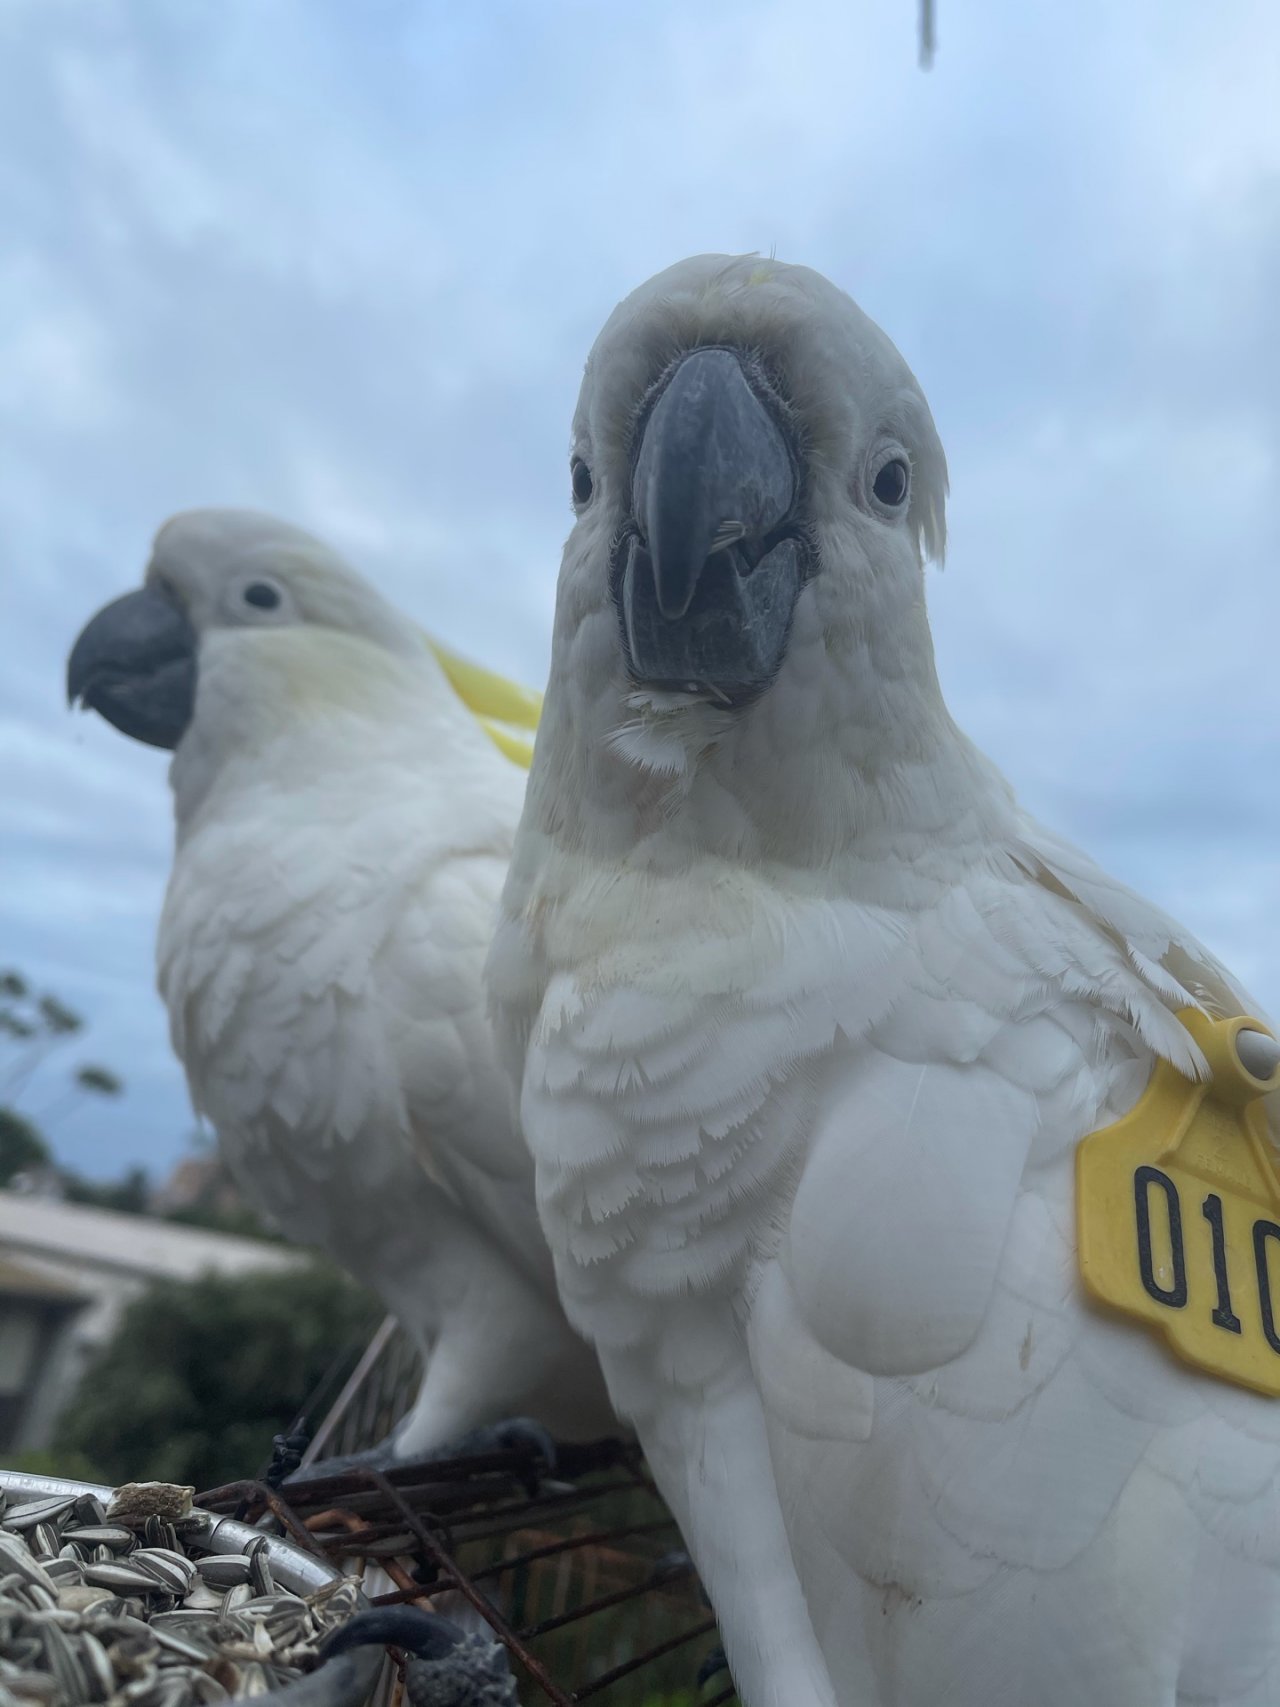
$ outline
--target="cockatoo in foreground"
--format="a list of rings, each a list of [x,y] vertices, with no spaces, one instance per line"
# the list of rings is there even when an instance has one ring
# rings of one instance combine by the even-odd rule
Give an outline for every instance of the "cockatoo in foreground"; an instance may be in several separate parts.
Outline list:
[[[527,1414],[563,1438],[589,1438],[608,1430],[611,1416],[592,1354],[562,1316],[533,1201],[531,1161],[518,1136],[483,1006],[481,974],[523,791],[524,773],[500,753],[454,690],[421,633],[318,540],[261,514],[215,508],[177,515],[157,535],[143,588],[107,605],[79,635],[68,666],[68,690],[132,737],[171,750],[177,845],[158,936],[159,984],[196,1107],[211,1120],[235,1178],[294,1241],[320,1247],[382,1296],[420,1347],[427,1364],[417,1401],[392,1438],[395,1458],[419,1458],[500,1420]]]
[[[1179,1703],[1280,1705],[1280,1402],[1181,1363],[1150,1330],[1087,1301],[1077,1265],[1073,1173],[1077,1142],[1128,1112],[1161,1061],[1178,1085],[1204,1079],[1206,1055],[1177,1013],[1250,1014],[1249,999],[1186,933],[1021,812],[1005,780],[952,723],[939,691],[925,606],[922,564],[944,548],[945,458],[921,389],[888,339],[822,276],[777,262],[709,256],[664,271],[615,310],[590,354],[572,436],[573,525],[561,571],[550,683],[488,979],[536,1167],[538,1203],[569,1317],[596,1345],[614,1404],[635,1428],[713,1602],[744,1707],[1164,1707]],[[1251,1095],[1278,1083],[1276,1043],[1255,1025],[1239,1039]],[[1188,1252],[1211,1230],[1191,1203],[1182,1212]]]

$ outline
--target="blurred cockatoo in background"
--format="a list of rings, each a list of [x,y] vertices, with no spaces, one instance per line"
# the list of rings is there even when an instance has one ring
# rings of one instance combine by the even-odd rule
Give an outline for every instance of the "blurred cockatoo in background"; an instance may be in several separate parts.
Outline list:
[[[1021,812],[1006,781],[950,720],[935,672],[922,568],[943,551],[946,462],[924,395],[895,348],[843,293],[812,271],[771,261],[708,255],[663,272],[616,309],[590,355],[573,430],[574,524],[560,576],[552,667],[528,794],[487,976],[537,1169],[537,1199],[569,1317],[595,1343],[614,1403],[636,1430],[710,1594],[744,1707],[1276,1707],[1280,1702],[1280,1402],[1176,1358],[1147,1327],[1087,1301],[1076,1250],[1075,1152],[1160,1083],[1200,1096],[1220,1016],[1252,1014],[1250,999],[1189,935]],[[1231,1357],[1244,1334],[1272,1384],[1280,1350],[1264,1276],[1276,1225],[1276,1174],[1260,1143],[1252,1245],[1220,1246],[1220,1199],[1186,1205],[1171,1261],[1145,1254],[1150,1311],[1184,1306],[1180,1237],[1212,1356]],[[1277,1083],[1278,1048],[1263,1024],[1234,1022],[1214,1080],[1256,1100]],[[1222,1150],[1223,1196],[1244,1152]]]
[[[472,1447],[521,1439],[521,1429],[483,1433],[502,1420],[529,1417],[561,1439],[592,1438],[612,1425],[593,1355],[563,1319],[532,1199],[532,1172],[496,1062],[479,981],[525,784],[519,742],[506,723],[536,724],[538,699],[436,647],[319,540],[262,514],[208,508],[175,516],[158,532],[142,588],[106,606],[79,635],[68,665],[68,692],[133,738],[170,750],[177,843],[158,938],[159,983],[196,1109],[209,1118],[238,1185],[296,1242],[319,1247],[383,1297],[427,1360],[420,1393],[387,1448],[400,1461],[435,1453],[467,1436]]]

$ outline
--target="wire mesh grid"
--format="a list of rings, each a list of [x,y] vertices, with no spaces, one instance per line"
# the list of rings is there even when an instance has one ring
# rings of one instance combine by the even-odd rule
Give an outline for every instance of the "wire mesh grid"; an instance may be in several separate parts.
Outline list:
[[[417,1603],[486,1623],[509,1650],[527,1707],[593,1701],[607,1707],[714,1707],[736,1699],[723,1671],[698,1690],[698,1668],[717,1641],[715,1624],[673,1522],[645,1470],[638,1447],[618,1440],[563,1448],[552,1479],[518,1451],[398,1466],[384,1474],[362,1466],[321,1478],[323,1459],[370,1447],[399,1419],[416,1390],[419,1366],[405,1335],[385,1322],[315,1436],[309,1455],[317,1479],[273,1490],[261,1482],[237,1483],[199,1495],[204,1508],[254,1518],[271,1512],[290,1538],[345,1570],[362,1573],[373,1604]]]

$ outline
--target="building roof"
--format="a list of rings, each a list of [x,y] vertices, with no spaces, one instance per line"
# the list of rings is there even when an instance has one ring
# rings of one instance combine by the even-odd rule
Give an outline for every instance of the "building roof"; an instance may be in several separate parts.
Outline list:
[[[83,1289],[44,1273],[37,1272],[0,1255],[0,1296],[33,1298],[44,1302],[72,1305],[84,1303],[85,1297]]]
[[[33,1258],[68,1259],[82,1265],[114,1269],[145,1277],[187,1280],[209,1270],[232,1274],[265,1269],[279,1271],[297,1267],[305,1258],[301,1252],[274,1243],[174,1223],[150,1217],[130,1215],[73,1204],[44,1200],[0,1190],[0,1250],[11,1262],[19,1253]]]

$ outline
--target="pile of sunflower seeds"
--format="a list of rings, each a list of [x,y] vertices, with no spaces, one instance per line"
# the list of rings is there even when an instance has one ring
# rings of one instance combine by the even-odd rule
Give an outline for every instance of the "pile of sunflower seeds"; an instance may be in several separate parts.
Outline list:
[[[119,1515],[119,1499],[109,1512],[93,1494],[7,1503],[0,1491],[0,1707],[185,1707],[265,1695],[312,1669],[322,1639],[358,1610],[358,1585],[346,1578],[304,1598],[274,1581],[263,1536],[239,1554],[199,1552],[209,1521],[199,1514]]]

